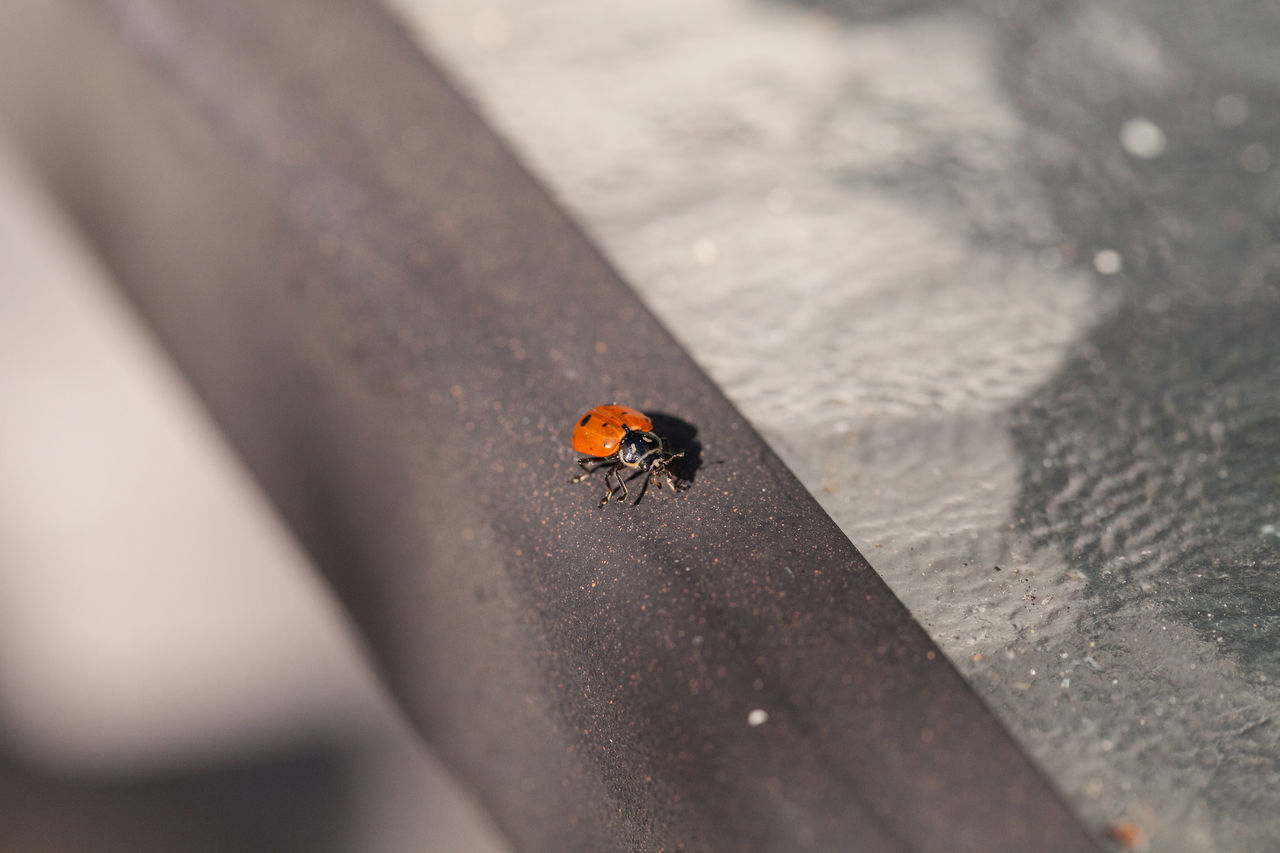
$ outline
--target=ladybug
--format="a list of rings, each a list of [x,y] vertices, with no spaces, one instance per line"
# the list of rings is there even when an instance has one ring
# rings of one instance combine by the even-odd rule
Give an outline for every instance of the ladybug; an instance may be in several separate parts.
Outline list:
[[[573,478],[572,482],[579,482],[601,467],[606,467],[605,484],[608,490],[598,506],[604,507],[612,496],[621,503],[629,494],[621,472],[626,467],[647,475],[637,503],[652,480],[656,479],[660,490],[663,479],[674,492],[676,484],[667,466],[673,461],[683,456],[684,452],[672,453],[667,440],[654,433],[652,421],[641,411],[621,405],[604,405],[594,407],[577,420],[572,435],[572,447],[586,456],[577,460],[584,473]],[[609,482],[612,475],[617,486]]]

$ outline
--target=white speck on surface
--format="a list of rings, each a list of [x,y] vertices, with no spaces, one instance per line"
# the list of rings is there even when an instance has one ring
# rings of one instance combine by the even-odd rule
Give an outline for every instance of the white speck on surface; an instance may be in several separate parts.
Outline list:
[[[1266,524],[1261,527],[1260,531],[1262,535],[1277,535],[1277,527],[1273,524]]]
[[[1120,134],[1120,141],[1126,152],[1135,157],[1142,159],[1154,159],[1162,155],[1167,147],[1167,139],[1162,129],[1152,121],[1144,117],[1135,117],[1124,122]]]
[[[757,727],[767,722],[769,715],[764,709],[754,709],[748,714],[747,721],[749,726],[753,727]]]
[[[1122,256],[1114,250],[1108,249],[1104,249],[1097,252],[1094,257],[1093,262],[1094,267],[1097,272],[1104,275],[1113,275],[1121,271],[1123,264]]]

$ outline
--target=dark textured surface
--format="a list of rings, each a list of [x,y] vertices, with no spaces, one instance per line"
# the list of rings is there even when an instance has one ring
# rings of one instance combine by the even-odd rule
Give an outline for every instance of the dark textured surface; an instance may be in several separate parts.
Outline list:
[[[1092,843],[860,556],[768,449],[629,293],[580,235],[377,10],[353,3],[251,5],[158,2],[138,4],[13,3],[0,20],[4,107],[30,153],[81,221],[362,625],[409,715],[483,797],[514,841],[524,849],[641,849],[1080,850]],[[642,504],[595,509],[594,490],[572,484],[571,420],[592,404],[614,400],[671,413],[696,428],[703,463],[689,492],[651,492]],[[37,44],[80,57],[73,70]]]
[[[479,103],[600,242],[638,292],[775,448],[1089,822],[1135,821],[1156,851],[1272,851],[1280,834],[1280,659],[1276,654],[1278,488],[1277,167],[1280,13],[1267,4],[1062,0],[1023,2],[763,2],[654,0],[623,12],[584,0],[491,0],[481,12],[442,0],[389,0],[444,57]]]

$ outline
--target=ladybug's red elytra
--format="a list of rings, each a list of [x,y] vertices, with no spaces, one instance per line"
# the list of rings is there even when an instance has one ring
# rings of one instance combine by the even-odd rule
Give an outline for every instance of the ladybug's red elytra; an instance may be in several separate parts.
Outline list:
[[[684,455],[683,451],[672,453],[667,440],[654,433],[651,419],[639,410],[622,405],[603,405],[594,407],[578,419],[573,430],[572,445],[575,450],[586,455],[576,461],[584,473],[573,478],[572,482],[579,482],[601,467],[608,468],[605,475],[606,494],[598,505],[603,508],[614,495],[619,503],[627,498],[628,492],[621,473],[624,468],[637,469],[638,473],[648,473],[637,501],[642,497],[650,482],[656,480],[661,490],[663,479],[675,491],[676,483],[668,469],[670,463]],[[616,485],[610,484],[610,477],[614,478]]]

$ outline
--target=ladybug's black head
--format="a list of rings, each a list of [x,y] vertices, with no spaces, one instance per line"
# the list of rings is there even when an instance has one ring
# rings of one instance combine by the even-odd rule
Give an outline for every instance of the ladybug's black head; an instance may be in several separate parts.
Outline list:
[[[618,457],[622,464],[629,467],[647,471],[660,459],[666,458],[662,440],[652,432],[633,430],[627,430],[619,446]]]

